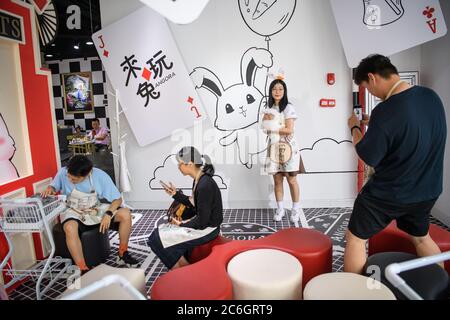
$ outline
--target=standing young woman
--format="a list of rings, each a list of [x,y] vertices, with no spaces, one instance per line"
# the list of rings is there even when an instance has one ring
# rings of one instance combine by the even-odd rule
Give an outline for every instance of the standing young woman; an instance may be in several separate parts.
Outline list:
[[[214,168],[209,157],[205,155],[201,155],[195,147],[184,147],[177,153],[178,168],[183,175],[187,175],[193,178],[192,198],[182,194],[171,182],[169,185],[164,186],[165,191],[175,200],[184,205],[195,213],[192,219],[185,221],[171,220],[172,227],[166,224],[160,226],[152,232],[148,240],[148,244],[156,255],[160,258],[167,268],[172,269],[188,265],[188,261],[189,255],[193,248],[197,246],[208,242],[217,237],[220,232],[220,226],[223,220],[223,213],[222,200],[220,190],[212,176],[214,175]]]
[[[286,85],[284,81],[280,79],[276,79],[270,84],[269,91],[269,108],[264,116],[263,120],[277,121],[282,128],[274,132],[266,131],[266,133],[272,137],[269,143],[266,164],[266,169],[267,173],[273,175],[275,187],[275,195],[278,207],[274,216],[274,221],[281,221],[285,214],[283,199],[284,195],[283,186],[284,177],[286,177],[288,183],[293,204],[291,215],[291,222],[297,222],[300,218],[304,218],[304,214],[299,201],[299,186],[297,180],[297,174],[304,171],[299,149],[294,134],[294,122],[297,116],[293,105],[288,102]],[[274,134],[279,136],[278,141],[272,141]],[[302,224],[306,224],[306,221],[302,222]]]

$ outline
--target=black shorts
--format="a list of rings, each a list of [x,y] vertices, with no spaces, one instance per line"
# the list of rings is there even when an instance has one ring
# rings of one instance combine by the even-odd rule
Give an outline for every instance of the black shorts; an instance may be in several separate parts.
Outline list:
[[[69,221],[76,221],[78,224],[78,228],[79,234],[89,231],[93,229],[98,229],[100,228],[100,224],[92,225],[87,225],[83,224],[80,220],[73,218],[69,218],[62,223],[62,226]],[[115,221],[111,221],[109,229],[113,231],[118,231],[120,223]]]
[[[355,201],[348,228],[356,237],[367,240],[382,230],[394,220],[397,222],[397,227],[412,236],[421,237],[427,235],[429,228],[429,214],[437,199],[413,204],[398,204],[389,202],[373,197],[365,192],[361,192],[358,196]]]

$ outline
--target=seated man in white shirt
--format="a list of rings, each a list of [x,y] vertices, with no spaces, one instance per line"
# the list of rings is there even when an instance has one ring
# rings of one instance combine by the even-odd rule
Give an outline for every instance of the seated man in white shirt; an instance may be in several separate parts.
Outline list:
[[[92,120],[92,126],[93,128],[89,135],[89,138],[94,141],[95,146],[97,151],[104,149],[107,149],[110,143],[110,137],[108,128],[102,127],[100,126],[100,122],[98,118],[96,118]]]

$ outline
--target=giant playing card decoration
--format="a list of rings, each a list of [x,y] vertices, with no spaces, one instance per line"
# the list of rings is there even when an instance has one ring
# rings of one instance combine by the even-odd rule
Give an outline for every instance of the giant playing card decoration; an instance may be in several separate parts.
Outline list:
[[[171,135],[174,130],[193,126],[195,120],[203,120],[206,116],[200,104],[198,96],[174,41],[165,19],[148,7],[144,7],[113,24],[106,27],[96,33],[92,37],[101,58],[107,74],[113,86],[119,93],[119,100],[132,130],[139,145],[144,146]]]
[[[349,66],[356,67],[360,60],[371,54],[378,53],[388,56],[443,36],[447,33],[447,29],[440,5],[439,0],[330,0],[340,35]]]

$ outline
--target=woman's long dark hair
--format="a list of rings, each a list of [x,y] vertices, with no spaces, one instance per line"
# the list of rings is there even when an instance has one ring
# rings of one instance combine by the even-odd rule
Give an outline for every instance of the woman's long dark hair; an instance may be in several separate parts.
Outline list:
[[[268,105],[269,103],[269,108],[272,108],[275,102],[272,95],[272,90],[276,84],[280,84],[282,85],[284,89],[284,93],[283,97],[279,103],[279,108],[280,112],[283,112],[288,104],[287,91],[287,87],[284,81],[280,79],[276,79],[272,81],[269,87],[269,98]]]
[[[176,157],[178,161],[182,161],[187,164],[187,163],[192,162],[196,167],[201,169],[204,173],[210,176],[213,176],[215,171],[214,167],[209,156],[205,155],[201,155],[199,151],[195,148],[191,146],[186,146],[181,149],[178,153]]]

